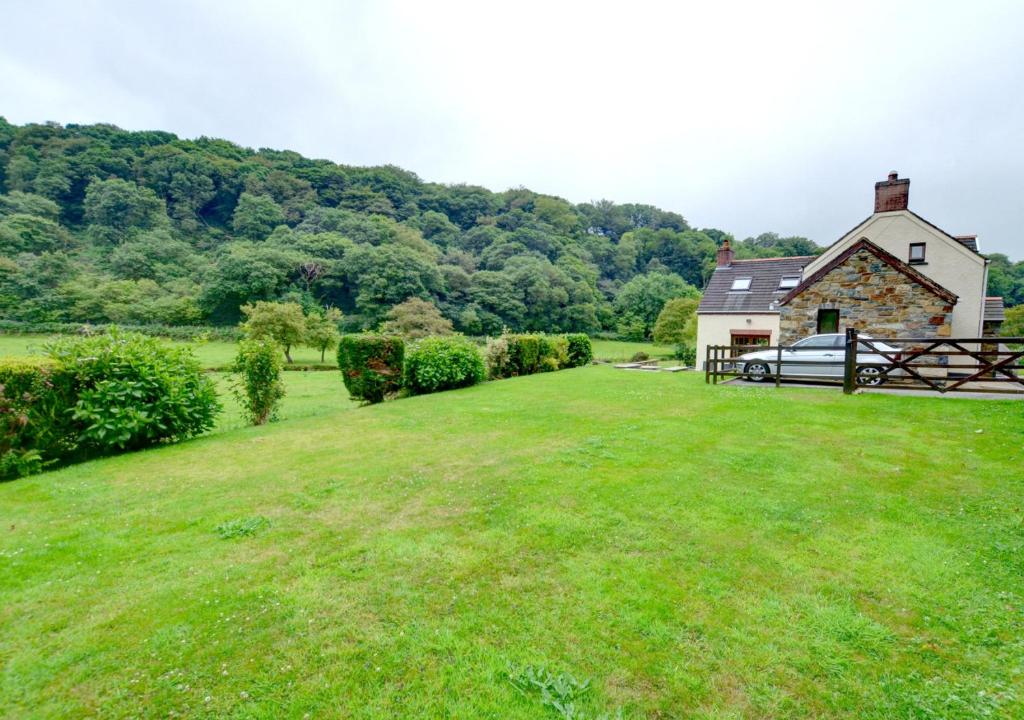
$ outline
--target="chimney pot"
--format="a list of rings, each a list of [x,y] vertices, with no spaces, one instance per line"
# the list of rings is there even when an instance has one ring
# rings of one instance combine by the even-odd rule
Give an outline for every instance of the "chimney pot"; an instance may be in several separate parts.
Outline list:
[[[891,171],[886,181],[875,182],[875,213],[904,210],[908,209],[910,179],[906,178],[899,179],[897,171]]]

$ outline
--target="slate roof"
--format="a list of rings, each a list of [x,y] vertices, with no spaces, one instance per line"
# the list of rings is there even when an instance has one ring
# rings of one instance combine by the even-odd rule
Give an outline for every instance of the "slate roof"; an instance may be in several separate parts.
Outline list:
[[[820,269],[802,281],[799,285],[780,298],[779,303],[786,304],[805,290],[815,284],[833,270],[859,251],[866,250],[877,258],[935,295],[953,305],[958,301],[958,296],[869,240],[862,238],[853,244]]]
[[[801,276],[802,268],[814,259],[812,255],[794,257],[740,260],[734,260],[730,266],[716,268],[708,282],[698,309],[698,313],[736,313],[779,312],[772,304],[780,299],[788,290],[778,290],[782,276]],[[730,291],[734,280],[742,277],[751,277],[750,289],[746,291]]]
[[[1001,322],[1005,320],[1004,301],[1002,297],[990,297],[985,297],[985,303],[983,319],[984,322]]]
[[[954,237],[957,241],[969,249],[978,254],[978,251],[977,235],[959,235]]]

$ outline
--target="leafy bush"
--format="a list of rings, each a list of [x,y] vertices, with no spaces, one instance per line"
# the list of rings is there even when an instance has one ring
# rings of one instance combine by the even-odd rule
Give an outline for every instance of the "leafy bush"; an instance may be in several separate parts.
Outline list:
[[[68,401],[68,384],[54,377],[56,364],[45,358],[30,358],[10,357],[0,359],[0,478],[24,476],[41,470],[46,460],[60,455],[62,446],[66,445],[70,418],[66,412],[72,403]]]
[[[247,320],[240,326],[247,338],[270,338],[280,345],[289,364],[293,362],[290,352],[291,347],[304,342],[307,325],[307,321],[301,306],[294,302],[270,302],[258,301],[251,305],[242,305],[241,311]]]
[[[591,340],[587,334],[582,333],[566,334],[568,358],[568,367],[579,367],[588,365],[593,360],[593,352]]]
[[[282,366],[280,345],[268,338],[254,338],[240,343],[233,370],[236,374],[236,381],[232,388],[250,422],[257,426],[276,419],[278,405],[285,392],[281,376]]]
[[[492,379],[499,379],[510,377],[514,372],[510,351],[510,344],[507,336],[503,335],[497,338],[488,338],[485,353],[488,376]]]
[[[540,343],[540,353],[539,370],[542,372],[556,371],[563,368],[568,367],[569,360],[568,349],[568,342],[564,336],[542,336]]]
[[[539,371],[540,367],[542,344],[542,337],[538,335],[523,335],[508,335],[510,360],[513,375],[528,375]]]
[[[696,349],[693,345],[682,343],[675,347],[673,355],[674,358],[681,361],[686,366],[691,367],[696,365]]]
[[[0,477],[23,476],[56,462],[80,459],[190,437],[210,429],[220,408],[212,381],[204,375],[189,348],[171,348],[150,337],[113,330],[109,334],[83,338],[65,337],[48,346],[50,358],[7,358],[0,361]]]
[[[427,338],[418,342],[405,358],[404,379],[405,387],[414,394],[422,394],[469,386],[485,380],[486,374],[484,360],[476,346],[466,338],[460,336]]]
[[[353,399],[367,403],[375,403],[383,401],[385,397],[398,391],[401,386],[404,351],[404,343],[400,338],[373,334],[344,335],[340,341],[338,349],[338,363],[345,385]]]
[[[643,351],[637,351],[631,358],[631,362],[641,362],[649,360],[650,358],[649,354]]]
[[[205,375],[190,348],[168,346],[153,338],[112,329],[108,334],[84,338],[61,338],[48,347],[49,354],[59,366],[58,373],[67,376],[77,398],[71,410],[79,453],[92,455],[139,448],[166,441],[178,441],[201,433],[211,428],[220,409],[213,381]]]

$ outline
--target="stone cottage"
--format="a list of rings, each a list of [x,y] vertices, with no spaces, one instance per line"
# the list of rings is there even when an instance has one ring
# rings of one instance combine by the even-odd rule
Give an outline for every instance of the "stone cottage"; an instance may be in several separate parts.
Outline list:
[[[875,184],[875,212],[816,257],[737,260],[727,242],[718,252],[717,266],[708,283],[698,311],[698,359],[702,363],[708,345],[749,344],[789,344],[810,334],[842,332],[850,326],[879,337],[942,337],[979,338],[996,334],[1003,314],[1001,298],[986,297],[988,260],[978,252],[977,236],[953,236],[908,209],[910,180],[893,173],[885,180]]]

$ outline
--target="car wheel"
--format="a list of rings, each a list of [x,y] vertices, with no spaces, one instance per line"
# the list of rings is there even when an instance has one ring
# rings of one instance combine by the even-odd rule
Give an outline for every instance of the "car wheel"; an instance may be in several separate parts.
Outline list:
[[[880,385],[885,381],[880,368],[873,366],[864,366],[857,369],[857,384],[865,386],[876,386]]]
[[[761,382],[771,375],[769,367],[764,363],[749,363],[744,366],[743,371],[746,379],[753,382]]]

